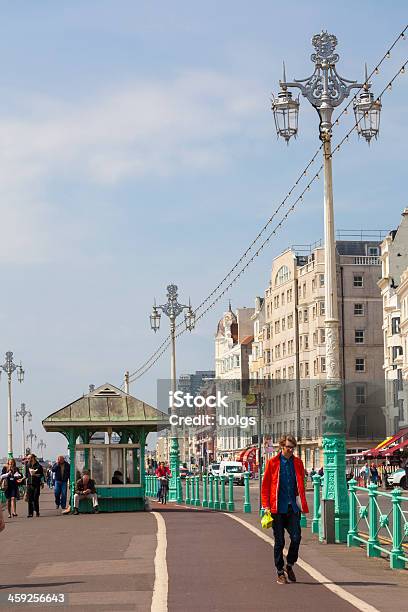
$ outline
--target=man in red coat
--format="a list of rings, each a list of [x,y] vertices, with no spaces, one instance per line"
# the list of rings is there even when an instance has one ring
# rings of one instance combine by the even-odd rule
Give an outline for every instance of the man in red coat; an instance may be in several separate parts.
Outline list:
[[[308,513],[308,509],[305,492],[305,471],[303,463],[300,458],[294,456],[294,451],[297,445],[296,439],[291,435],[285,435],[279,440],[280,452],[267,462],[262,483],[262,505],[265,510],[270,510],[273,517],[273,530],[275,542],[274,547],[274,558],[278,576],[277,580],[278,584],[285,584],[289,581],[296,582],[296,577],[292,567],[297,562],[301,536],[300,524],[301,512]],[[284,565],[283,551],[285,543],[284,533],[286,529],[289,534],[290,542],[287,558],[286,569]]]

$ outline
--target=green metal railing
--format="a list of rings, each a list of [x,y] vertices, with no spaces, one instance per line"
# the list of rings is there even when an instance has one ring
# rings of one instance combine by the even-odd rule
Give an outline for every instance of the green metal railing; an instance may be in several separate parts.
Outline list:
[[[408,521],[406,517],[408,513],[408,497],[402,495],[402,490],[398,488],[389,493],[378,490],[377,484],[370,484],[367,488],[358,486],[356,480],[350,480],[349,486],[350,516],[347,543],[348,547],[365,545],[368,557],[378,557],[383,554],[389,557],[391,569],[403,569],[408,561]],[[369,494],[367,504],[362,502],[359,493]],[[389,502],[388,506],[384,509],[379,503],[380,498]]]

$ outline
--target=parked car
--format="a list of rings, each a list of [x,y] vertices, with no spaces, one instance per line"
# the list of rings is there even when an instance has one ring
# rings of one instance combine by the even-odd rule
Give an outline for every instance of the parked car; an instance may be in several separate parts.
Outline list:
[[[398,486],[406,490],[408,489],[408,483],[405,469],[401,468],[394,472],[389,474],[387,478],[387,481],[390,486]]]
[[[208,474],[214,476],[219,475],[220,467],[220,463],[211,463],[208,469]]]
[[[185,479],[187,475],[188,476],[191,476],[192,474],[193,473],[186,468],[182,467],[180,467],[179,470],[179,474],[181,479]]]
[[[244,485],[244,475],[245,471],[244,467],[242,463],[237,461],[221,461],[219,469],[219,475],[229,477],[230,474],[232,474],[234,479],[234,484]]]

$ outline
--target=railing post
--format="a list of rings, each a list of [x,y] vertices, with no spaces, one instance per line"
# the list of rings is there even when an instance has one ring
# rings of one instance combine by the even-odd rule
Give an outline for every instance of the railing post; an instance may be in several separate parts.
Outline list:
[[[226,478],[223,474],[220,478],[221,484],[221,494],[220,509],[222,510],[226,510],[227,508],[226,499],[225,494]]]
[[[177,479],[177,503],[182,504],[183,502],[183,496],[182,481],[180,476],[178,476]]]
[[[190,478],[187,474],[185,479],[186,481],[186,495],[185,502],[188,506],[191,502],[190,493]]]
[[[220,478],[217,474],[214,478],[214,509],[220,509],[219,494],[219,478]]]
[[[301,513],[300,525],[302,528],[306,528],[307,526],[307,518],[305,514]],[[304,480],[304,484],[305,490],[306,492],[307,476],[305,476]]]
[[[203,482],[203,492],[202,507],[208,507],[208,481],[207,483],[208,476],[205,474],[204,473],[202,478]]]
[[[252,510],[251,505],[250,499],[249,480],[249,473],[247,472],[245,473],[244,474],[244,508],[243,508],[245,513],[251,513]]]
[[[228,497],[228,511],[232,511],[231,512],[235,510],[234,496],[233,487],[233,479],[234,479],[232,474],[229,474],[228,479],[229,494]]]
[[[319,534],[319,521],[320,499],[320,493],[321,483],[320,485],[321,477],[317,474],[315,474],[312,479],[313,483],[313,487],[314,495],[313,497],[314,501],[313,508],[312,531],[313,534]]]
[[[397,488],[392,491],[392,500],[393,508],[392,506],[393,527],[392,532],[393,536],[392,549],[390,555],[390,569],[405,569],[405,562],[398,557],[403,555],[402,540],[402,529],[401,512],[400,501],[401,489]]]
[[[211,473],[209,476],[209,500],[208,507],[212,509],[214,509],[214,477]]]
[[[200,500],[200,491],[199,489],[200,479],[199,475],[197,475],[193,478],[195,478],[195,497],[194,504],[195,506],[199,506],[201,505]]]
[[[148,483],[148,493],[150,497],[152,497],[153,491],[153,486],[152,482],[153,476],[151,475],[147,478],[149,478]]]
[[[145,493],[147,497],[150,496],[149,485],[149,480],[150,476],[149,475],[145,475]]]
[[[367,556],[372,557],[379,557],[381,554],[377,547],[379,543],[377,535],[378,535],[378,510],[376,500],[378,494],[377,490],[378,488],[376,484],[372,483],[368,485],[369,507],[368,511],[369,525],[369,538],[367,542]]]
[[[348,547],[359,546],[358,541],[354,537],[358,535],[357,526],[358,521],[357,516],[357,509],[356,490],[357,482],[355,479],[351,479],[348,484],[349,490],[349,528],[347,536],[347,543]]]

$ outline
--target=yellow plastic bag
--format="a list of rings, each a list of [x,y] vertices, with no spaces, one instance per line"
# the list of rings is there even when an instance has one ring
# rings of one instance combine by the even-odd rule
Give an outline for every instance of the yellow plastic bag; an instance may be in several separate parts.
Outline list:
[[[263,516],[261,520],[261,525],[263,529],[267,529],[272,527],[273,519],[273,518],[271,515],[270,511],[266,511]]]

